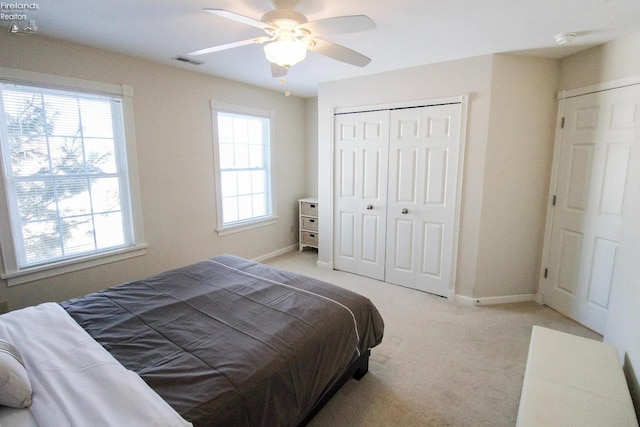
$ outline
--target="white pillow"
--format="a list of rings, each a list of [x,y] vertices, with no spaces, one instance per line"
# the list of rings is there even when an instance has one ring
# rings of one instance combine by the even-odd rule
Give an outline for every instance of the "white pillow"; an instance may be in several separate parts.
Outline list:
[[[24,408],[30,406],[32,401],[32,388],[21,356],[17,348],[13,345],[5,341],[0,339],[0,405],[16,408]]]

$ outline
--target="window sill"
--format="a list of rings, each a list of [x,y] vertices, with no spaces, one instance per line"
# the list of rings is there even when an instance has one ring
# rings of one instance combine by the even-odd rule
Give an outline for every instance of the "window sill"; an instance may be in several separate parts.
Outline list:
[[[218,236],[223,236],[244,231],[270,225],[277,223],[278,217],[276,216],[272,216],[262,220],[257,221],[253,221],[246,223],[242,223],[217,229]]]
[[[93,267],[144,255],[146,254],[147,244],[140,244],[135,246],[102,254],[98,254],[91,256],[78,258],[58,263],[26,269],[1,275],[0,279],[7,280],[7,285],[12,286],[26,283]]]

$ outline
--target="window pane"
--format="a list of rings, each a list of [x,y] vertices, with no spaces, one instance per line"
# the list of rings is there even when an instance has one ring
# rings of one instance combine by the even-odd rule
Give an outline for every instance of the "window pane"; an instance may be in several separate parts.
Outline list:
[[[8,138],[11,146],[11,157],[12,171],[14,176],[28,176],[36,174],[44,174],[49,173],[50,163],[47,143],[44,137],[13,136]]]
[[[3,90],[3,99],[6,125],[9,135],[40,135],[44,134],[48,124],[46,120],[41,96],[33,93],[11,90]]]
[[[233,122],[233,139],[236,144],[248,144],[247,120],[239,117],[234,117]]]
[[[68,137],[80,136],[81,129],[80,124],[80,119],[78,109],[78,102],[76,98],[65,97],[56,95],[45,95],[43,98],[49,130],[48,134],[57,136]]]
[[[218,127],[218,131],[219,139],[220,143],[228,144],[229,143],[233,143],[233,120],[230,116],[220,113],[218,116],[218,122],[217,120]]]
[[[259,216],[263,216],[267,214],[266,207],[266,198],[264,194],[254,194],[252,197],[253,211],[253,215],[257,217]]]
[[[262,146],[263,142],[263,138],[262,119],[253,119],[248,124],[248,139],[250,144],[257,144]]]
[[[53,181],[49,180],[44,181],[40,180],[29,180],[27,181],[20,181],[16,183],[15,188],[17,201],[16,201],[21,221],[25,222],[30,221],[36,221],[55,218],[57,217],[57,207],[55,203],[55,197]]]
[[[61,223],[61,230],[63,237],[65,255],[74,255],[86,253],[95,250],[95,246],[93,222],[93,217],[90,215],[86,215],[68,219]]]
[[[266,189],[265,186],[265,171],[260,170],[260,171],[251,171],[252,187],[252,193],[264,193]]]
[[[116,247],[123,245],[125,242],[125,238],[123,226],[123,218],[121,212],[113,212],[94,216],[95,226],[95,236],[97,249],[102,249]]]
[[[264,167],[263,150],[263,145],[249,145],[249,151],[250,163],[249,167],[254,168],[260,168]]]
[[[253,217],[252,198],[251,194],[246,196],[240,196],[237,198],[238,202],[238,220],[245,220]]]
[[[34,222],[24,223],[22,227],[22,233],[24,245],[24,253],[25,261],[30,264],[35,263],[40,263],[51,258],[57,258],[63,255],[60,235],[57,221],[40,221]]]
[[[219,149],[219,154],[220,158],[219,161],[221,169],[228,169],[233,168],[235,163],[234,158],[234,145],[225,143],[224,144],[220,144]]]
[[[228,172],[222,172],[221,181],[222,197],[226,198],[237,195],[237,175],[235,171]]]
[[[88,137],[111,138],[114,136],[113,129],[113,122],[111,114],[111,103],[102,100],[80,99],[79,103],[83,137]]]
[[[91,205],[94,213],[96,214],[109,212],[120,211],[121,209],[120,188],[118,178],[114,177],[109,178],[94,178],[90,180],[91,200]]]
[[[249,162],[249,154],[248,145],[244,144],[235,144],[234,149],[234,157],[235,161],[234,164],[235,168],[248,168],[250,163]]]
[[[81,139],[73,138],[51,137],[49,141],[52,171],[55,175],[68,174],[85,174],[84,161],[84,154]]]
[[[238,221],[239,218],[238,215],[237,197],[232,197],[230,198],[223,198],[223,219],[224,223],[230,223]]]
[[[114,139],[90,139],[86,138],[84,146],[86,158],[86,163],[87,173],[117,173],[117,168]]]
[[[247,171],[242,171],[237,173],[238,179],[238,195],[248,195],[252,193],[252,187],[251,172]]]
[[[56,180],[56,196],[58,200],[58,205],[59,215],[61,219],[63,218],[91,213],[91,202],[89,192],[88,181],[84,178],[65,178]]]

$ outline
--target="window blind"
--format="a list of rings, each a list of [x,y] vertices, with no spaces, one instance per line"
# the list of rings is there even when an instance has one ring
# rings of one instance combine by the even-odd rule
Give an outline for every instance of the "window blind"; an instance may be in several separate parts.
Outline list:
[[[1,95],[0,104],[1,143],[8,207],[18,269],[22,269],[129,246],[134,244],[126,159],[122,99],[116,96],[76,92],[7,83],[0,83]]]

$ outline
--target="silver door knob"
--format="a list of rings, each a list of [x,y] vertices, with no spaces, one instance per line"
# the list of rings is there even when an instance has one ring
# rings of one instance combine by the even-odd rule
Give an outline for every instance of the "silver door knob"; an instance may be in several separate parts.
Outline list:
[[[373,209],[373,205],[369,204],[369,206],[368,204],[366,208],[367,210],[371,210]]]
[[[408,213],[408,209],[407,208],[403,208],[401,211],[402,214],[406,214]]]

